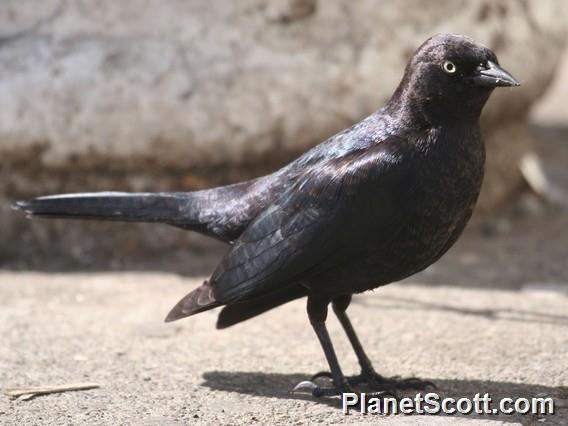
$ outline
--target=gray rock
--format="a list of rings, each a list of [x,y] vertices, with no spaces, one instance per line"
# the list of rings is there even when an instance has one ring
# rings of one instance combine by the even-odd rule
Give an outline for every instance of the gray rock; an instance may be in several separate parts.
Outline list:
[[[566,29],[568,4],[562,0],[545,0],[537,2],[477,1],[431,1],[425,9],[422,1],[367,0],[351,4],[338,0],[303,0],[212,2],[206,0],[155,2],[137,0],[101,1],[13,0],[0,3],[0,153],[5,177],[0,184],[0,195],[11,198],[50,192],[107,189],[155,190],[162,189],[190,189],[248,177],[285,163],[306,149],[378,108],[391,94],[412,51],[430,34],[445,31],[465,33],[493,48],[504,65],[523,82],[522,90],[502,90],[494,96],[484,116],[489,152],[488,173],[480,207],[487,212],[513,192],[522,182],[516,162],[531,147],[525,124],[528,110],[548,86],[560,57]],[[0,224],[10,221],[2,214]]]

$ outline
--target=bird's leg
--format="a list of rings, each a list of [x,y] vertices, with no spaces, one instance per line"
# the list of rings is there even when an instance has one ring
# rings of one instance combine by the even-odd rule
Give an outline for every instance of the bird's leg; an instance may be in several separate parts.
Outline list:
[[[428,381],[424,381],[417,378],[401,379],[396,377],[392,378],[386,378],[377,373],[374,369],[370,360],[364,350],[346,313],[346,310],[351,301],[351,295],[339,297],[333,300],[333,309],[347,336],[355,352],[361,367],[361,374],[347,378],[349,384],[353,386],[362,383],[366,383],[372,390],[391,391],[398,389],[424,389],[429,386],[436,387],[433,383]],[[313,380],[318,377],[329,376],[327,373],[320,373],[311,379]]]
[[[348,296],[344,296],[334,299],[332,306],[335,313],[347,336],[354,350],[361,367],[361,371],[360,378],[363,379],[364,377],[369,378],[379,376],[375,371],[370,360],[364,350],[346,313],[346,310],[351,301],[351,297],[349,294]]]
[[[310,381],[305,381],[298,384],[293,390],[296,391],[303,389],[308,389],[316,397],[322,396],[337,395],[353,391],[350,386],[340,367],[336,354],[325,324],[329,300],[310,295],[308,298],[307,309],[310,322],[318,338],[323,350],[331,371],[330,375],[333,382],[333,387],[321,387]]]

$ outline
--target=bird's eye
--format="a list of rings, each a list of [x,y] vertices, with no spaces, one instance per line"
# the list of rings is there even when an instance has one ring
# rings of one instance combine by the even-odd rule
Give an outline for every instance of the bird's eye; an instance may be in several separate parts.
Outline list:
[[[451,74],[455,73],[457,68],[455,64],[453,62],[449,61],[444,61],[443,66],[442,64],[443,69],[446,73]]]

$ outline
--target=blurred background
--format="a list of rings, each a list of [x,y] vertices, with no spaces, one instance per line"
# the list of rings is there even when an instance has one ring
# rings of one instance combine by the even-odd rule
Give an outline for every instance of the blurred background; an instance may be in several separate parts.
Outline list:
[[[476,217],[456,247],[441,261],[411,281],[432,284],[517,287],[568,282],[568,106],[568,56],[566,52],[568,4],[565,0],[518,1],[488,0],[424,2],[417,0],[361,0],[350,2],[335,0],[244,0],[239,2],[122,0],[2,0],[0,10],[0,268],[12,270],[73,271],[106,270],[164,270],[199,276],[209,274],[224,249],[220,244],[167,226],[59,221],[28,221],[8,207],[13,200],[52,193],[108,190],[145,191],[192,190],[229,183],[270,172],[326,138],[379,108],[393,91],[413,50],[432,34],[447,31],[464,33],[494,49],[504,67],[522,82],[521,89],[496,91],[486,108],[483,123],[488,152],[487,173]]]

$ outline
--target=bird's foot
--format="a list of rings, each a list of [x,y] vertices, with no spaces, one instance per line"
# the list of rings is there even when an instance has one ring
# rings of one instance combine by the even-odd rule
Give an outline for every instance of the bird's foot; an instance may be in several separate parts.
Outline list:
[[[433,389],[437,389],[433,382],[420,379],[415,377],[401,379],[399,376],[389,377],[385,377],[377,373],[373,370],[369,371],[362,371],[359,375],[353,376],[348,379],[349,383],[353,386],[360,384],[364,384],[374,391],[392,391],[402,390],[402,391],[411,389],[420,390],[425,390],[429,387]]]
[[[309,380],[303,381],[297,384],[292,391],[292,393],[311,393],[315,397],[330,396],[341,395],[345,393],[350,393],[354,392],[350,385],[346,380],[338,386],[334,385],[326,387],[320,386],[315,383],[313,380]],[[331,373],[328,377],[331,378]]]
[[[406,390],[411,389],[424,390],[430,387],[436,390],[436,385],[432,382],[413,377],[412,378],[402,379],[397,376],[389,378],[384,377],[377,373],[372,369],[365,369],[358,375],[347,377],[346,379],[350,387],[356,386],[360,384],[365,384],[371,389],[375,391],[385,392],[393,394],[398,390]],[[311,377],[311,383],[320,378],[331,378],[331,374],[328,372],[321,372]]]
[[[346,379],[346,381],[339,386],[322,387],[318,385],[312,380],[308,381],[303,381],[296,385],[292,391],[292,393],[311,393],[315,397],[333,396],[342,395],[346,393],[356,393]],[[381,391],[368,396],[380,398],[391,397],[398,398],[398,395],[389,391]],[[327,372],[325,377],[331,377]],[[317,376],[322,373],[319,373],[313,377]]]

